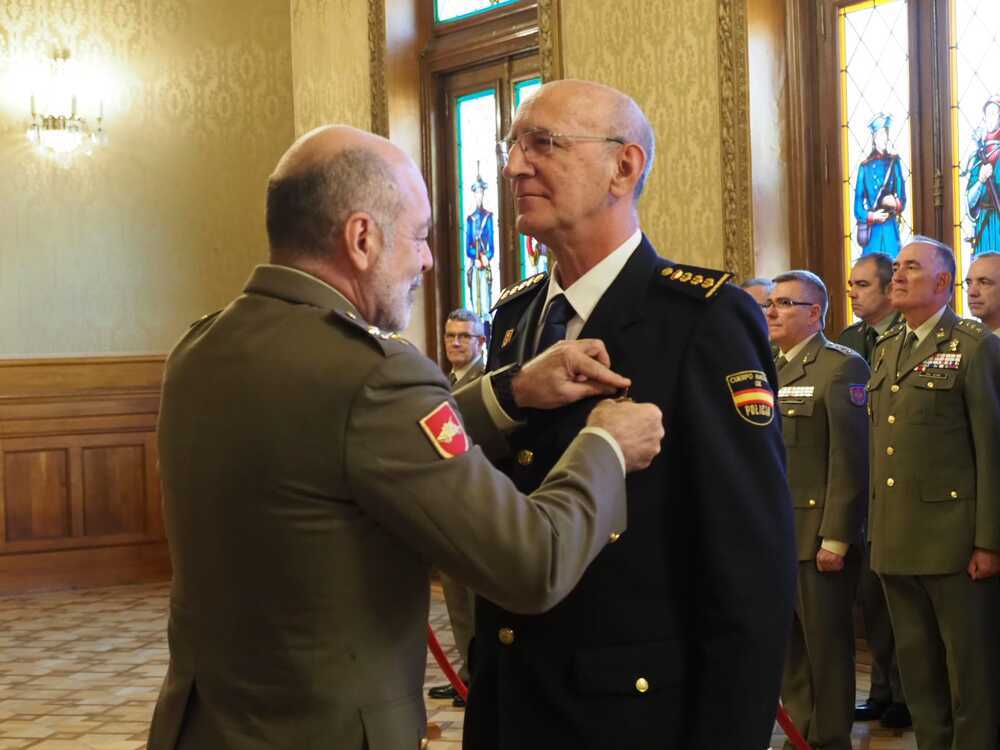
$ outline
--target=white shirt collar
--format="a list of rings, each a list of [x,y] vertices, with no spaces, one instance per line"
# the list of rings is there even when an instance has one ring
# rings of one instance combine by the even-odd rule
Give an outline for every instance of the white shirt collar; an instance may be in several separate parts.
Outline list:
[[[586,322],[601,298],[617,277],[632,254],[640,244],[642,236],[641,230],[637,230],[617,248],[582,276],[567,289],[563,289],[557,280],[556,265],[550,274],[547,293],[541,321],[552,299],[559,294],[564,294],[572,306],[575,313],[574,318],[567,324],[567,338],[575,338]]]
[[[947,305],[941,307],[939,311],[933,315],[916,329],[912,329],[908,322],[906,325],[907,335],[912,332],[916,332],[917,340],[914,347],[919,346],[931,332],[938,323],[943,315]]]
[[[803,350],[806,346],[818,333],[818,331],[794,346],[787,352],[780,352],[790,364]]]

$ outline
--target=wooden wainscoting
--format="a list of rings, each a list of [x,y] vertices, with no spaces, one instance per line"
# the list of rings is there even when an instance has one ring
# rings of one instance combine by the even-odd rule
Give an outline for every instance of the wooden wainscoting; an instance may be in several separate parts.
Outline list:
[[[107,585],[169,578],[170,571],[161,512],[155,433],[164,356],[140,356],[18,360],[0,360],[0,594],[47,589]]]

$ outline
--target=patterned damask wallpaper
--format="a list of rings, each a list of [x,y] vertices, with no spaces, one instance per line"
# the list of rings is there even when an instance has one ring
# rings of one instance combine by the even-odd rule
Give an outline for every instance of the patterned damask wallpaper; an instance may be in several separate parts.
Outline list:
[[[660,253],[678,261],[719,268],[723,267],[723,229],[721,219],[721,189],[720,104],[717,13],[719,0],[691,0],[659,2],[644,0],[565,0],[561,3],[563,56],[565,77],[597,80],[625,91],[644,109],[656,132],[657,152],[652,174],[640,204],[642,226]]]
[[[265,179],[293,137],[291,40],[288,0],[0,0],[0,164],[0,358],[14,356],[166,351],[194,318],[219,308],[238,293],[253,266],[266,258],[263,203]],[[23,67],[57,45],[69,49],[75,61],[95,63],[108,70],[105,109],[109,147],[64,169],[34,153],[24,136],[30,113],[23,79]]]
[[[368,0],[291,0],[292,63],[294,79],[295,136],[323,124],[341,123],[368,130],[371,126],[371,90],[369,66]]]

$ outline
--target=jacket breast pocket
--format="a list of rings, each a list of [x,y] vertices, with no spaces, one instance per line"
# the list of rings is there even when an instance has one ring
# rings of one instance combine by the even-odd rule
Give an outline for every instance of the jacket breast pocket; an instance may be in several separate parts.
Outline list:
[[[638,697],[648,692],[653,693],[669,688],[680,688],[684,678],[685,655],[682,643],[676,639],[659,641],[581,649],[574,655],[573,676],[577,690],[584,695],[630,695]]]
[[[785,446],[805,445],[811,442],[810,432],[807,425],[802,424],[802,420],[813,416],[815,405],[814,398],[785,398],[779,400],[779,409],[782,416],[782,424]]]

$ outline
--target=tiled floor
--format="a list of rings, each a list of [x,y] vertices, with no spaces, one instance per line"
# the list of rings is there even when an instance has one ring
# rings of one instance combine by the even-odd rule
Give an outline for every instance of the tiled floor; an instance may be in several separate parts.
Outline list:
[[[165,621],[169,585],[147,585],[0,598],[0,750],[138,750],[145,747],[146,728],[166,665]],[[441,733],[430,743],[431,750],[460,750],[463,710],[451,708],[450,701],[427,700],[428,719]],[[856,724],[854,731],[854,750],[916,750],[912,732],[895,733]],[[431,622],[446,653],[454,659],[455,651],[440,590],[433,590]],[[863,698],[868,688],[867,653],[859,653],[858,689]],[[445,680],[430,655],[425,685],[443,684]],[[784,739],[777,729],[772,744],[778,749]]]

